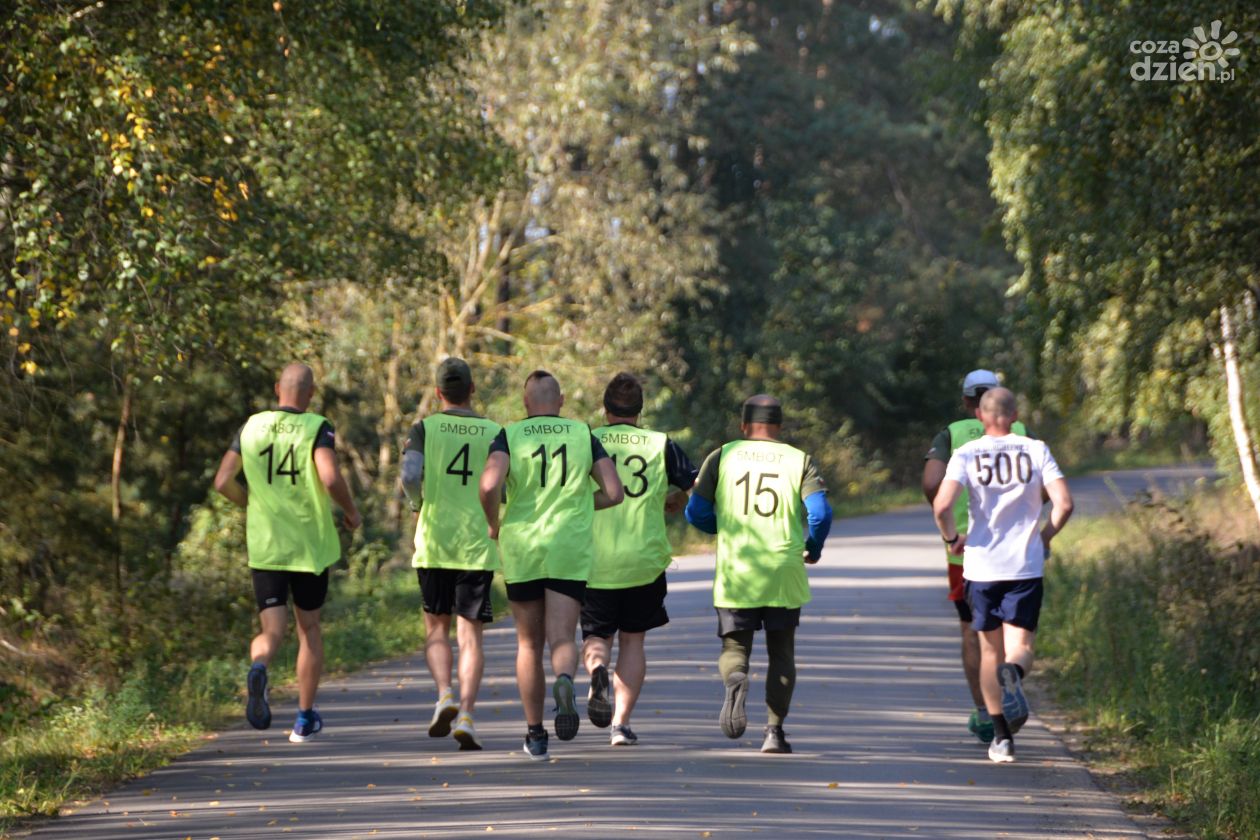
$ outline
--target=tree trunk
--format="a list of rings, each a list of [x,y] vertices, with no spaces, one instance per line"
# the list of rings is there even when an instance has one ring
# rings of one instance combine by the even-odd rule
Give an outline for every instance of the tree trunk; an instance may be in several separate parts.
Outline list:
[[[1220,322],[1222,338],[1221,349],[1224,364],[1231,424],[1240,462],[1243,480],[1257,517],[1260,522],[1260,479],[1255,450],[1245,411],[1245,398],[1239,365],[1235,330],[1232,314],[1227,306],[1222,306],[1220,313]]]
[[[122,392],[113,453],[111,476],[111,509],[114,535],[113,582],[120,632],[126,638],[125,598],[124,593],[124,546],[122,525],[123,511],[121,496],[121,479],[125,456],[127,426],[131,422],[132,410],[132,387],[125,367],[122,379]]]
[[[395,450],[399,443],[398,437],[401,415],[399,395],[399,378],[402,355],[403,309],[396,303],[393,308],[390,346],[383,392],[383,412],[378,428],[379,437],[378,462],[378,489],[384,497],[386,525],[391,532],[399,532],[401,528],[402,510],[397,477],[393,468]]]

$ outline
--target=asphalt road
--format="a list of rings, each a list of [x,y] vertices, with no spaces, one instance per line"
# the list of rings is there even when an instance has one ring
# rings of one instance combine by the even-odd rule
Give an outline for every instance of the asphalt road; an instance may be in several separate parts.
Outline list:
[[[837,522],[819,565],[810,570],[814,597],[798,634],[798,686],[786,729],[796,753],[760,755],[764,661],[760,637],[754,652],[749,731],[739,742],[724,738],[716,723],[722,692],[715,665],[719,647],[710,600],[711,556],[679,558],[669,573],[671,623],[648,638],[649,677],[633,723],[641,742],[636,748],[610,748],[606,732],[584,722],[576,740],[564,744],[552,737],[550,763],[531,763],[520,750],[523,725],[512,673],[514,635],[506,622],[487,630],[487,677],[476,717],[486,750],[460,754],[453,740],[426,737],[433,692],[419,653],[325,684],[319,702],[327,730],[310,744],[290,745],[283,724],[293,719],[293,701],[274,703],[277,726],[264,734],[244,727],[226,731],[175,763],[36,829],[36,838],[380,838],[501,836],[650,837],[822,836],[855,838],[1136,838],[1146,836],[1034,715],[1018,738],[1018,762],[995,766],[964,728],[970,702],[957,660],[957,619],[946,601],[942,549],[925,506]],[[1168,468],[1072,479],[1080,513],[1097,513],[1150,486],[1182,493],[1204,470]]]

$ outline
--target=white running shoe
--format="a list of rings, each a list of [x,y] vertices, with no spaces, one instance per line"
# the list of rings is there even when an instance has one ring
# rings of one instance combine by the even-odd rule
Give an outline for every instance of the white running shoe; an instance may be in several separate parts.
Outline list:
[[[988,755],[991,760],[996,763],[1009,763],[1015,761],[1015,756],[1013,742],[1009,739],[996,740],[989,746]]]
[[[429,737],[445,737],[451,734],[451,723],[459,713],[459,704],[454,700],[453,693],[449,690],[442,694],[436,705],[428,731]]]
[[[481,750],[482,746],[475,729],[471,713],[467,712],[461,712],[452,731],[453,736],[460,746],[461,751]]]

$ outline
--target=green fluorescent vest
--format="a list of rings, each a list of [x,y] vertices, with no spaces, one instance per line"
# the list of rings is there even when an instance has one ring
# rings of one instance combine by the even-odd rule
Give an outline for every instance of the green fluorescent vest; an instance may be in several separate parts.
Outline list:
[[[498,547],[488,536],[485,516],[479,500],[479,481],[491,443],[501,428],[499,424],[484,418],[439,413],[424,418],[424,448],[423,501],[417,523],[414,544],[413,567],[492,571],[499,566]]]
[[[811,599],[802,555],[805,545],[804,506],[800,496],[806,457],[802,451],[782,442],[739,440],[724,445],[721,451],[715,503],[718,526],[714,594],[714,606],[724,608],[776,607],[799,608]]]
[[[242,429],[240,438],[243,467],[249,490],[247,509],[247,541],[250,569],[319,573],[340,559],[340,546],[332,515],[329,496],[318,475],[313,458],[313,449],[318,431],[327,420],[315,413],[294,413],[272,410],[252,415]]]
[[[595,556],[588,583],[592,588],[621,589],[652,583],[671,562],[671,548],[666,529],[664,501],[669,489],[665,466],[666,434],[623,424],[598,428],[593,432],[614,461],[626,492],[622,504],[595,513],[593,529]]]
[[[592,467],[591,434],[588,425],[561,417],[537,416],[506,426],[510,458],[506,489],[507,499],[499,535],[505,582],[515,583],[547,578],[587,581],[593,558],[592,522],[594,511],[594,497],[589,477]]]
[[[950,455],[965,444],[983,437],[984,433],[982,422],[974,417],[953,422],[948,427],[951,446]],[[957,533],[965,534],[969,527],[969,494],[965,486],[954,504],[954,515]],[[1021,435],[1028,434],[1025,425],[1017,420],[1012,426],[1012,432]],[[962,565],[964,559],[947,553],[950,564]]]

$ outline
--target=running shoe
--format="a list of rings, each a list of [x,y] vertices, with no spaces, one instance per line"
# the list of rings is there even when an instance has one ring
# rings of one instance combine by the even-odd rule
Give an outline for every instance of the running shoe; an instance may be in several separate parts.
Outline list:
[[[1012,740],[1008,739],[1001,739],[989,745],[988,752],[988,756],[990,760],[996,763],[1007,763],[1014,762],[1015,758],[1014,746]]]
[[[765,753],[784,754],[788,754],[792,752],[792,748],[786,737],[781,725],[767,725],[765,728],[765,739],[761,748],[761,752]]]
[[[613,711],[613,705],[609,697],[610,682],[607,668],[601,664],[592,672],[587,707],[588,717],[593,724],[601,728],[608,727],[611,723]]]
[[[322,731],[322,719],[316,710],[312,709],[306,712],[299,711],[294,725],[289,737],[290,742],[301,743],[310,740]]]
[[[524,743],[524,750],[530,759],[537,761],[543,761],[549,759],[548,750],[548,741],[549,737],[545,731],[537,735],[527,732]]]
[[[610,735],[610,746],[630,746],[637,745],[638,739],[636,735],[628,725],[617,725],[612,728]]]
[[[1012,734],[1017,733],[1027,721],[1030,711],[1026,697],[1022,689],[1022,682],[1016,667],[1009,663],[1004,663],[998,666],[998,679],[1001,687],[1002,695],[1001,700],[1003,713],[1009,725]]]
[[[984,744],[988,744],[992,742],[995,736],[993,721],[986,711],[978,710],[972,710],[968,724],[968,730]]]
[[[748,686],[746,673],[736,671],[730,674],[725,682],[725,695],[719,718],[719,723],[723,732],[728,738],[736,739],[742,736],[746,729],[747,721],[745,707]]]
[[[428,733],[430,737],[445,737],[451,734],[451,723],[459,713],[459,707],[453,698],[453,694],[448,688],[441,696],[435,706],[434,712],[429,726]]]
[[[476,732],[471,714],[467,712],[461,712],[452,731],[455,739],[459,744],[461,751],[467,751],[482,750],[482,745]]]
[[[246,714],[247,720],[253,728],[261,730],[269,729],[271,722],[271,712],[269,706],[269,690],[266,666],[261,663],[255,663],[250,669],[247,679],[248,698],[246,708]]]
[[[554,728],[558,739],[565,741],[572,740],[577,734],[580,720],[575,701],[575,691],[571,677],[563,675],[556,679],[553,689],[553,695],[556,705],[556,714],[554,720]]]

